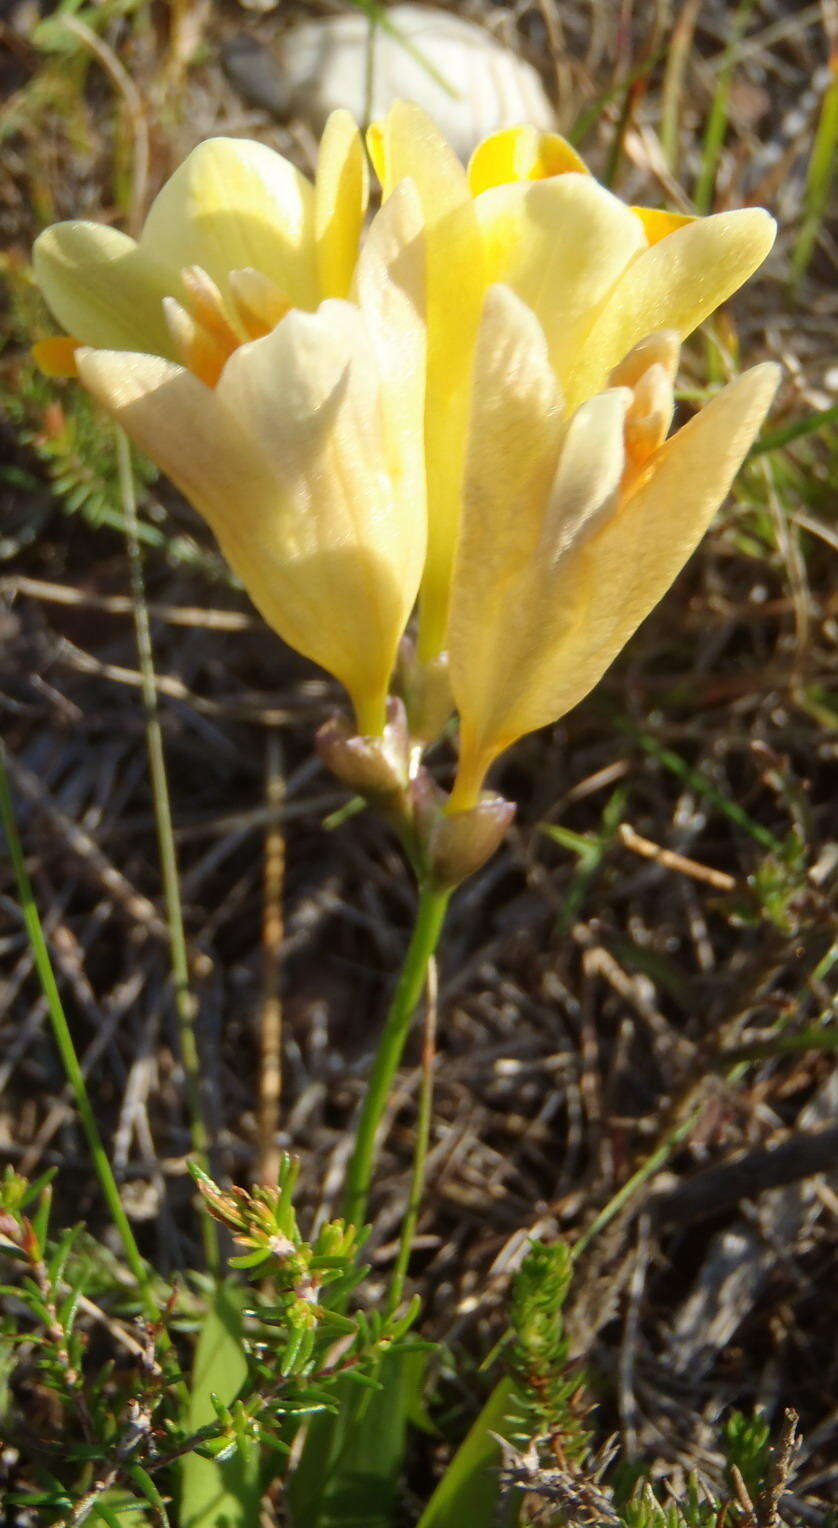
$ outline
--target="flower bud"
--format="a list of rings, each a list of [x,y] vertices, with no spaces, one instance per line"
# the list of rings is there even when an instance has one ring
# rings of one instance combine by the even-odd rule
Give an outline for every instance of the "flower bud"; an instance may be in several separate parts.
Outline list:
[[[454,705],[451,689],[447,652],[441,652],[429,660],[420,659],[410,638],[405,635],[400,644],[396,673],[396,684],[406,706],[410,734],[413,743],[426,746],[433,742],[440,734],[453,713]]]
[[[515,804],[492,792],[484,792],[474,808],[461,811],[445,811],[445,797],[423,771],[411,786],[414,803],[414,828],[427,875],[439,890],[452,889],[483,866],[499,846],[515,815]]]
[[[388,720],[380,737],[372,737],[355,734],[347,720],[334,716],[319,729],[316,739],[317,751],[335,776],[352,790],[378,805],[389,804],[404,797],[408,785],[409,741],[404,703],[396,697],[388,700]]]

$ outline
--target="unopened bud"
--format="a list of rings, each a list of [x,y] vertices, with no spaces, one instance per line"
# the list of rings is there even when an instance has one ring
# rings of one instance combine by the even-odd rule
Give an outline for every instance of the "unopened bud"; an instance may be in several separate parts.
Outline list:
[[[454,702],[451,688],[447,653],[441,653],[429,660],[420,660],[409,637],[404,637],[400,645],[396,676],[398,687],[406,707],[409,731],[413,742],[427,746],[438,737],[453,713]]]
[[[515,804],[492,792],[484,792],[476,807],[463,811],[445,811],[441,794],[431,781],[417,782],[414,788],[414,820],[416,836],[420,845],[426,873],[440,890],[453,888],[481,868],[498,848],[515,815]]]
[[[409,741],[404,704],[400,700],[391,698],[388,704],[388,721],[380,737],[372,737],[355,734],[346,720],[335,716],[320,728],[316,740],[318,752],[333,774],[353,791],[378,804],[402,796],[407,788],[409,763]]]

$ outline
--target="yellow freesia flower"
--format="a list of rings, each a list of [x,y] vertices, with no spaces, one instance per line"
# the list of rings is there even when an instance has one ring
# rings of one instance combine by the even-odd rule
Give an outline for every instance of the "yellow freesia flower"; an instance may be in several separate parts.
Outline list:
[[[449,645],[452,686],[460,717],[460,761],[450,806],[466,811],[476,804],[491,761],[519,737],[562,716],[588,693],[682,568],[727,492],[774,396],[780,370],[773,363],[760,364],[730,384],[668,441],[680,336],[671,329],[647,336],[610,372],[606,386],[568,413],[549,339],[535,315],[508,286],[496,285],[488,293],[478,337],[460,536],[453,582]]]
[[[314,310],[323,299],[349,297],[368,198],[367,164],[356,125],[346,111],[332,114],[322,137],[314,185],[280,154],[257,142],[219,137],[200,142],[165,185],[151,207],[139,242],[106,225],[83,221],[59,222],[39,237],[33,250],[36,279],[68,339],[43,341],[35,351],[43,366],[57,374],[72,373],[75,344],[149,353],[182,363],[211,386],[216,382],[228,357],[241,343],[267,334],[289,308]]]
[[[452,572],[458,538],[474,356],[483,298],[491,284],[504,283],[532,310],[546,339],[550,360],[562,390],[563,408],[569,412],[602,389],[612,369],[640,339],[659,329],[673,329],[682,340],[750,276],[768,253],[774,238],[774,222],[764,210],[752,208],[695,219],[628,206],[595,182],[573,148],[558,136],[523,127],[498,133],[477,148],[467,171],[423,111],[409,103],[396,103],[384,121],[371,127],[367,142],[386,197],[405,176],[417,186],[426,224],[428,275],[428,381],[426,411],[429,548],[421,595],[419,655],[430,660],[446,646]]]
[[[295,648],[333,673],[350,693],[360,733],[378,735],[384,730],[387,689],[401,637],[416,597],[425,556],[426,530],[422,427],[424,400],[424,253],[420,210],[413,188],[401,186],[373,221],[357,257],[363,177],[349,170],[361,145],[333,117],[314,190],[275,154],[259,145],[216,140],[200,146],[157,198],[139,244],[93,224],[63,224],[42,234],[36,249],[36,273],[54,313],[83,343],[74,353],[79,378],[137,444],[155,460],[201,513],[265,619]],[[351,276],[353,302],[320,293],[346,289]],[[178,298],[170,283],[179,272]]]

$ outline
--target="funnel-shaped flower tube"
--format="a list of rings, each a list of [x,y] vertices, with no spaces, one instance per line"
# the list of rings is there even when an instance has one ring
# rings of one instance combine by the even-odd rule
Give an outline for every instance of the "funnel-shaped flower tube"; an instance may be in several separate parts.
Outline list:
[[[466,172],[435,127],[417,106],[397,102],[382,122],[372,126],[367,142],[386,197],[405,175],[416,184],[426,220],[428,249],[428,382],[426,412],[429,548],[421,595],[420,655],[429,660],[445,647],[452,574],[459,530],[471,383],[480,313],[487,288],[496,282],[505,284],[532,309],[546,338],[551,364],[560,384],[564,410],[571,410],[604,388],[609,374],[630,348],[651,332],[671,328],[682,340],[749,277],[766,256],[774,239],[774,222],[764,210],[751,208],[698,219],[627,205],[597,184],[571,146],[557,136],[525,127],[498,133],[478,147]]]
[[[426,543],[422,435],[424,395],[424,268],[421,217],[412,189],[405,184],[374,219],[360,255],[355,282],[357,304],[329,298],[313,313],[292,310],[265,336],[240,345],[226,360],[214,389],[187,369],[162,356],[82,347],[76,352],[79,377],[139,446],[155,459],[210,524],[222,550],[265,618],[290,644],[334,674],[350,693],[360,733],[375,735],[383,731],[388,680],[421,577]]]
[[[368,194],[366,161],[356,126],[346,112],[335,112],[324,129],[314,185],[281,155],[261,143],[221,137],[202,141],[167,182],[152,205],[139,242],[106,225],[85,221],[62,222],[46,230],[35,243],[34,272],[50,308],[73,342],[98,348],[138,351],[180,362],[212,385],[229,354],[241,343],[269,332],[290,307],[314,310],[325,297],[349,297]],[[37,351],[44,367],[62,375],[73,371],[72,346],[61,340],[43,342]]]
[[[534,314],[505,286],[495,286],[487,296],[478,339],[461,530],[454,576],[449,641],[452,686],[460,717],[460,762],[452,799],[454,810],[474,807],[491,761],[519,737],[562,716],[589,692],[685,564],[726,493],[772,401],[780,372],[771,362],[757,366],[729,385],[669,440],[665,439],[672,412],[672,378],[677,360],[677,333],[666,331],[643,340],[615,370],[607,388],[586,400],[568,419],[546,336]]]

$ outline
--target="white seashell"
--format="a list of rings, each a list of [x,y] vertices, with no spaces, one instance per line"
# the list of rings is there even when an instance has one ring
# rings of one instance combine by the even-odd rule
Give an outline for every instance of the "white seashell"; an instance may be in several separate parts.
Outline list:
[[[369,116],[374,119],[384,115],[395,98],[413,100],[432,116],[459,155],[466,158],[481,139],[500,128],[527,122],[546,130],[555,128],[554,114],[535,69],[476,25],[443,10],[405,2],[386,10],[387,28],[376,26],[373,41],[373,77]],[[332,109],[344,106],[360,122],[367,114],[367,62],[370,24],[366,16],[357,12],[300,23],[278,39],[276,49],[283,76],[280,87],[288,110],[304,118],[318,133]]]

